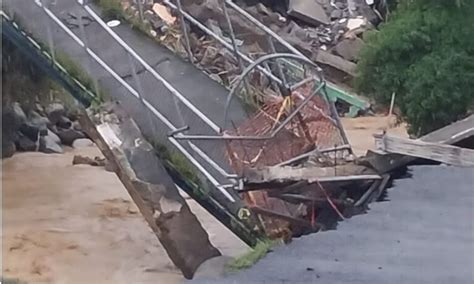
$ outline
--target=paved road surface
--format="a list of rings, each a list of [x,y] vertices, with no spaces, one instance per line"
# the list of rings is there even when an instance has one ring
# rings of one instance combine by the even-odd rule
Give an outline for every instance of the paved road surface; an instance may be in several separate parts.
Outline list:
[[[44,43],[48,43],[48,29],[49,25],[55,49],[67,55],[78,63],[93,76],[98,79],[100,85],[114,98],[120,100],[127,110],[137,122],[147,136],[164,138],[170,130],[146,111],[140,101],[134,97],[100,66],[92,60],[80,46],[76,43],[31,0],[5,0],[6,11],[10,16],[15,15],[15,19],[19,19],[21,25],[35,37]],[[123,39],[163,77],[204,113],[208,115],[217,125],[222,126],[225,102],[228,91],[224,87],[213,81],[197,68],[133,29],[125,23],[113,29]],[[211,134],[211,129],[181,103],[173,99],[169,91],[146,70],[134,60],[145,98],[179,128],[185,125],[190,125],[190,134]],[[98,55],[133,87],[138,90],[132,75],[129,58],[125,50],[95,21],[84,27],[89,47]],[[84,14],[85,10],[74,0],[60,0],[56,5],[51,7],[52,11],[63,20],[69,18],[69,13]],[[196,144],[202,147],[206,153],[217,160],[223,167],[229,169],[224,154],[224,144],[217,142],[200,142]],[[238,123],[245,117],[245,111],[238,105],[233,103],[230,113],[231,118]],[[74,33],[82,39],[82,34],[79,27],[72,27]],[[182,120],[175,105],[178,104],[183,118]]]
[[[393,188],[388,191],[388,202],[373,203],[369,212],[365,215],[360,215],[340,223],[337,230],[310,235],[294,240],[291,244],[276,249],[253,267],[223,279],[192,281],[199,283],[342,283],[378,284],[423,283],[429,284],[464,283],[474,283],[474,190],[474,169],[442,166],[416,166],[411,168],[412,178],[397,180]]]

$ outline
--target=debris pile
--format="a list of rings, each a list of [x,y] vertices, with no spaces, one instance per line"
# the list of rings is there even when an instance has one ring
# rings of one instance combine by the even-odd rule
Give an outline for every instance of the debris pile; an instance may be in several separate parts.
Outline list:
[[[279,1],[261,1],[241,0],[235,2],[242,8],[304,54],[327,70],[328,79],[337,83],[346,83],[355,73],[355,67],[359,51],[363,45],[363,33],[377,25],[384,16],[375,8],[382,4],[361,0],[340,1],[332,0],[293,0],[286,3]],[[232,53],[211,37],[205,34],[193,25],[186,22],[188,32],[190,31],[190,43],[196,62],[216,80],[226,85],[230,84],[240,71],[237,61]],[[186,54],[184,39],[180,29],[176,11],[169,8],[166,1],[146,1],[143,5],[143,20],[148,32],[170,48],[184,55]],[[266,34],[257,28],[232,9],[227,9],[236,37],[236,43],[241,51],[253,59],[272,52]],[[183,11],[194,17],[217,35],[221,36],[230,44],[232,39],[220,0],[210,0],[188,1],[182,1]],[[138,2],[134,0],[126,0],[123,5],[136,21],[140,16]],[[284,48],[275,43],[277,51],[286,52]]]

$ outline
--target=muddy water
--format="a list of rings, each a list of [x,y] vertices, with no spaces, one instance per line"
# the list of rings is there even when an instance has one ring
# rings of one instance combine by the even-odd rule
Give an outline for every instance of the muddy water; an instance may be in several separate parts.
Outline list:
[[[38,153],[17,153],[12,158],[2,161],[3,171],[3,275],[31,282],[66,283],[181,283],[184,279],[168,258],[164,250],[143,219],[115,174],[107,172],[102,168],[83,165],[72,166],[72,159],[75,153],[93,157],[101,153],[94,147],[70,150],[61,155],[49,155]],[[191,203],[192,207],[210,234],[211,240],[225,255],[237,256],[246,250],[246,246],[203,210]]]

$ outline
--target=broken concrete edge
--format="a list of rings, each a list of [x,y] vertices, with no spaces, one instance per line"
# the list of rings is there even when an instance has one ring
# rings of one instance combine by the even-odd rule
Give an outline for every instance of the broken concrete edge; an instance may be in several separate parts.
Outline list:
[[[150,144],[143,139],[138,128],[130,118],[122,116],[116,122],[107,122],[96,125],[84,111],[80,119],[86,130],[107,159],[115,164],[116,174],[122,182],[147,222],[163,246],[172,261],[182,272],[186,278],[191,279],[198,266],[206,260],[220,255],[219,251],[210,243],[208,235],[179,193],[173,182],[156,155],[150,155],[150,151],[154,151]],[[159,183],[152,176],[159,177]],[[148,173],[141,171],[148,168]]]

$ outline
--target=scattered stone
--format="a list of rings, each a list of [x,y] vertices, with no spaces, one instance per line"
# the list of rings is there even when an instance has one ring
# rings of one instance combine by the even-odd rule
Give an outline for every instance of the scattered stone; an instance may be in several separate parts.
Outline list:
[[[56,125],[61,118],[61,117],[66,116],[66,111],[64,105],[60,103],[52,103],[46,107],[46,113],[51,123],[51,124]]]
[[[324,10],[319,3],[315,1],[301,0],[290,0],[289,6],[288,15],[299,19],[312,25],[329,24],[330,22]]]
[[[79,138],[81,139],[77,139],[72,143],[72,147],[75,148],[82,148],[91,147],[95,145],[93,141],[87,138]]]
[[[19,136],[16,142],[15,141],[16,149],[19,151],[37,151],[39,146],[39,138],[37,135],[36,140],[32,140],[28,137],[22,134],[19,134]]]
[[[336,9],[332,11],[330,16],[331,20],[335,20],[341,18],[343,13],[342,10]]]
[[[28,120],[27,123],[38,128],[39,130],[41,135],[46,135],[47,133],[48,126],[52,125],[49,119],[48,118],[43,116],[39,113],[35,111],[30,111],[28,116]]]
[[[16,118],[20,124],[25,123],[27,118],[26,115],[21,107],[21,106],[18,102],[14,102],[12,105],[12,109]]]
[[[19,129],[19,133],[24,136],[25,136],[31,140],[37,141],[39,135],[40,136],[47,134],[47,128],[46,131],[40,132],[39,126],[38,128],[37,126],[30,124],[32,123],[24,123]]]
[[[40,136],[39,143],[39,151],[45,153],[63,153],[63,150],[61,146],[57,143],[56,142],[54,136],[50,135],[52,132],[49,133],[49,134],[45,136]]]
[[[75,155],[73,158],[72,164],[75,165],[84,164],[94,166],[101,166],[101,167],[105,166],[105,159],[103,158],[97,157],[97,156],[93,159],[89,157],[79,155]]]
[[[273,14],[273,12],[268,9],[264,4],[260,3],[259,3],[255,6],[256,8],[256,9],[260,14],[267,15],[267,16]]]
[[[67,129],[63,130],[59,130],[57,133],[57,136],[59,136],[61,142],[65,145],[71,146],[76,139],[86,138],[85,134],[81,131],[79,131],[72,129]]]
[[[334,49],[336,53],[345,59],[353,62],[357,61],[359,54],[360,51],[364,44],[364,43],[360,38],[356,37],[352,39],[345,39],[338,43]]]
[[[61,140],[58,135],[57,135],[52,131],[48,129],[47,131],[47,135],[44,136],[49,136],[52,140],[53,141],[58,144],[61,144]]]
[[[352,30],[362,27],[366,26],[367,22],[367,20],[363,18],[355,18],[353,19],[349,19],[347,22],[347,28],[349,31]]]
[[[56,125],[61,128],[66,129],[68,129],[72,127],[72,123],[70,119],[69,118],[65,116],[61,116],[58,121]]]

